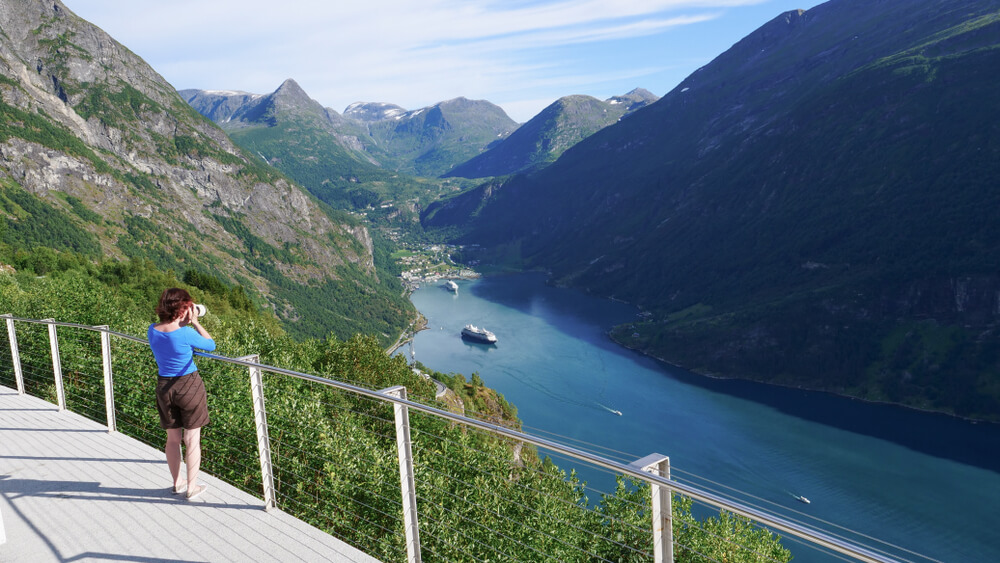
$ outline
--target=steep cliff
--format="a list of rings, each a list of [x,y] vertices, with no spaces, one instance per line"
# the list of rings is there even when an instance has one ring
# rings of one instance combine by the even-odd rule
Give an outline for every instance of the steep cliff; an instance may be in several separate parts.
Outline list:
[[[167,269],[209,271],[231,282],[247,285],[268,298],[288,321],[335,312],[340,320],[336,331],[346,335],[361,327],[352,321],[350,308],[328,305],[326,311],[310,311],[320,300],[312,289],[342,282],[338,291],[353,295],[358,303],[377,285],[370,238],[364,226],[328,211],[298,186],[234,145],[222,130],[189,107],[169,84],[136,55],[56,1],[16,0],[0,4],[0,185],[5,194],[2,210],[10,243],[77,250],[70,241],[48,240],[38,233],[42,216],[28,213],[16,201],[27,196],[45,203],[68,229],[78,229],[81,237],[91,239],[100,247],[90,255],[148,258]],[[312,328],[324,333],[336,327],[320,321]],[[405,304],[395,303],[390,306],[401,311]]]

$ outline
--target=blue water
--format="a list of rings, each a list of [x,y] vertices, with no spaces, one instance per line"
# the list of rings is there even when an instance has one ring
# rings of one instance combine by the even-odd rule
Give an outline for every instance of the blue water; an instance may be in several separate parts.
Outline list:
[[[712,380],[680,370],[619,347],[605,336],[611,326],[635,319],[636,311],[629,306],[546,285],[540,274],[518,274],[461,282],[457,295],[430,284],[414,292],[411,299],[428,321],[428,329],[417,334],[412,349],[415,358],[436,372],[477,374],[515,405],[528,432],[582,446],[626,463],[654,452],[670,456],[675,478],[724,492],[730,487],[744,493],[739,499],[914,561],[926,560],[836,528],[841,526],[941,561],[1000,561],[997,508],[1000,504],[1000,425],[980,424],[884,405],[876,405],[829,395],[738,381]],[[468,342],[459,337],[463,325],[472,323],[492,330],[500,340],[494,347]],[[796,561],[836,561],[832,557],[789,540]],[[614,480],[597,470],[584,469],[581,476],[598,490],[611,490]],[[806,506],[792,497],[805,494],[813,503]],[[560,466],[569,467],[573,462],[557,459]]]

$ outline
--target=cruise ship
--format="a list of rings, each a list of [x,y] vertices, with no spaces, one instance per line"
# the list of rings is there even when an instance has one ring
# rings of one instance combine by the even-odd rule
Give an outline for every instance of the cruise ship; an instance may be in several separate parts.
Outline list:
[[[472,340],[485,343],[492,344],[496,343],[497,341],[495,334],[483,328],[479,328],[470,324],[471,325],[466,325],[462,331],[462,337]]]
[[[448,280],[445,285],[446,289],[452,292],[457,292],[458,290],[458,286],[454,281],[450,280]]]

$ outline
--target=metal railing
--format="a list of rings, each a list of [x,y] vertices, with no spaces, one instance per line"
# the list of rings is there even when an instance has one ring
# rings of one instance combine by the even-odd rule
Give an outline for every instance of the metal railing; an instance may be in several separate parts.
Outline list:
[[[449,526],[447,522],[473,523],[474,516],[447,513],[440,502],[424,502],[431,508],[421,509],[421,499],[477,487],[434,470],[429,464],[422,474],[415,471],[414,444],[421,459],[440,454],[449,443],[473,432],[514,446],[527,444],[649,485],[651,495],[649,507],[636,505],[635,511],[646,514],[646,528],[633,526],[631,534],[648,534],[648,549],[633,550],[637,557],[672,562],[675,548],[701,555],[673,538],[672,495],[681,495],[699,503],[744,517],[760,526],[794,536],[803,543],[866,562],[897,561],[885,551],[864,547],[836,535],[671,478],[668,457],[655,453],[630,463],[623,463],[562,443],[410,400],[402,385],[376,391],[346,382],[259,363],[258,355],[233,358],[201,352],[197,355],[229,369],[216,368],[213,375],[227,396],[215,400],[249,403],[253,415],[230,423],[237,428],[226,440],[244,446],[218,453],[225,479],[262,497],[265,510],[281,507],[325,529],[362,528],[375,530],[364,545],[385,545],[385,554],[404,543],[408,561],[420,562],[426,549],[437,560],[448,560],[454,553],[458,559],[481,560],[476,549],[490,549],[470,531]],[[140,393],[134,388],[156,371],[150,353],[141,353],[148,341],[109,328],[45,320],[17,318],[4,314],[10,351],[0,361],[8,363],[18,392],[48,395],[63,411],[71,401],[76,411],[107,424],[110,433],[125,424],[129,434],[153,445],[162,444],[158,425],[147,425],[155,416],[135,399],[123,406],[115,403],[115,370],[110,337],[118,338],[123,349],[118,371],[130,374],[129,395],[152,393],[149,387]],[[367,417],[386,428],[386,435],[357,425],[349,438],[387,445],[395,440],[398,477],[396,486],[372,479],[360,469],[367,463],[386,466],[385,451],[371,450],[374,459],[334,462],[323,456],[302,464],[315,440],[307,432],[322,436],[331,413],[345,424]],[[322,421],[295,438],[290,432],[271,437],[264,374],[301,382],[356,398],[359,402],[344,406],[342,394],[297,403],[294,392],[270,397],[288,403],[281,413],[270,411],[285,425],[291,417]],[[346,503],[323,502],[323,497],[347,500],[343,487],[325,485],[333,472],[372,485],[364,494],[357,512],[347,512]],[[431,430],[419,430],[415,441],[409,415],[412,410],[462,430],[457,439]],[[58,328],[76,328],[68,343],[74,355],[60,352]],[[250,396],[240,398],[237,368],[247,368]],[[15,321],[29,325],[21,332],[33,340],[27,355],[25,345],[19,345]],[[50,363],[44,360],[43,336],[29,326],[46,325]],[[553,534],[531,530],[562,551],[565,543]],[[537,549],[505,531],[488,529],[529,550]],[[259,463],[251,472],[245,463],[246,452],[255,447]],[[377,405],[393,405],[393,421],[376,413]],[[432,534],[434,547],[420,543],[422,524]],[[537,483],[517,486],[543,488],[545,475],[539,474]],[[533,518],[543,512],[526,505],[523,510]],[[581,559],[607,560],[584,550]],[[486,514],[486,520],[511,517],[495,512]],[[95,390],[98,369],[103,383],[101,394]],[[68,400],[65,374],[73,374]],[[553,527],[572,526],[573,522],[553,522]],[[308,418],[316,408],[326,410],[317,417]],[[256,438],[246,437],[251,423]],[[51,362],[51,386],[45,375]],[[543,558],[549,557],[544,551],[534,551]],[[232,470],[237,459],[244,465]],[[566,479],[565,473],[555,472],[556,477]],[[627,528],[628,522],[611,522]],[[144,370],[145,378],[133,373]],[[396,495],[381,492],[396,489]],[[517,523],[505,522],[504,529]],[[86,333],[98,333],[98,340]]]

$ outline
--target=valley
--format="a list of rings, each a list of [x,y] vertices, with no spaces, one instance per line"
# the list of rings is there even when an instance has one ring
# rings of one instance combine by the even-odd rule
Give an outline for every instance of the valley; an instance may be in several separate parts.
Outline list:
[[[409,109],[388,100],[355,102],[339,113],[288,77],[267,93],[175,87],[140,57],[60,3],[20,0],[0,4],[0,300],[12,315],[112,326],[141,335],[161,287],[184,286],[212,312],[206,319],[228,350],[378,389],[405,383],[419,400],[435,405],[436,391],[418,371],[433,372],[475,411],[520,428],[516,405],[523,405],[526,428],[587,440],[602,433],[600,447],[630,447],[636,459],[661,446],[707,473],[780,504],[808,491],[816,511],[845,520],[862,513],[869,532],[902,544],[946,530],[953,514],[966,532],[925,544],[934,557],[990,555],[988,520],[968,486],[996,481],[995,428],[1000,416],[1000,152],[1000,7],[992,0],[832,1],[775,15],[660,96],[639,87],[607,98],[567,92],[522,124],[493,102],[463,95]],[[561,510],[589,506],[579,529],[531,540],[558,555],[566,542],[584,545],[595,559],[625,560],[648,533],[624,532],[622,543],[591,544],[609,520],[646,518],[603,492],[588,500],[574,474],[531,452],[511,462],[509,444],[423,420],[422,432],[447,434],[454,459],[429,454],[427,464],[448,477],[450,500],[431,505],[450,523],[466,492],[494,494],[501,513],[543,504],[526,482],[543,475]],[[345,498],[398,495],[391,439],[368,427],[369,404],[304,391],[293,381],[279,400],[289,419],[301,416],[315,426],[294,437],[293,450],[315,444],[353,462],[370,453],[380,480],[360,485],[324,466],[297,468]],[[347,512],[320,524],[348,535],[364,527],[363,547],[387,559],[398,555],[396,507],[378,507],[369,526]],[[791,557],[770,531],[740,524],[721,533],[761,546],[780,562]],[[492,557],[533,556],[486,527],[476,529],[477,543],[504,544]],[[497,333],[496,347],[464,342],[460,330],[471,322]],[[952,475],[953,488],[934,488],[912,472],[927,465]],[[387,353],[410,341],[422,365]],[[603,484],[624,497],[640,490],[625,481]],[[220,424],[238,425],[238,414],[222,403]],[[295,492],[307,503],[321,495],[308,482]],[[721,560],[727,545],[700,537]],[[219,458],[212,471],[231,471]]]
[[[4,30],[12,39],[3,55],[3,192],[6,262],[41,269],[49,257],[149,261],[165,271],[210,273],[227,286],[240,288],[299,337],[369,333],[389,344],[415,315],[403,285],[480,271],[546,270],[555,284],[634,304],[649,315],[612,331],[619,343],[704,374],[816,389],[985,420],[1000,420],[1000,365],[997,350],[1000,233],[987,211],[996,207],[998,84],[980,71],[996,62],[998,13],[987,1],[919,2],[909,9],[838,0],[774,17],[661,97],[640,88],[603,100],[579,94],[564,96],[523,124],[515,123],[495,103],[459,97],[411,110],[386,101],[353,103],[340,113],[317,102],[292,78],[269,94],[189,89],[176,92],[149,67],[96,29],[66,13],[10,12]],[[437,255],[431,248],[455,248],[453,255]],[[107,61],[101,68],[88,64],[97,54]]]

